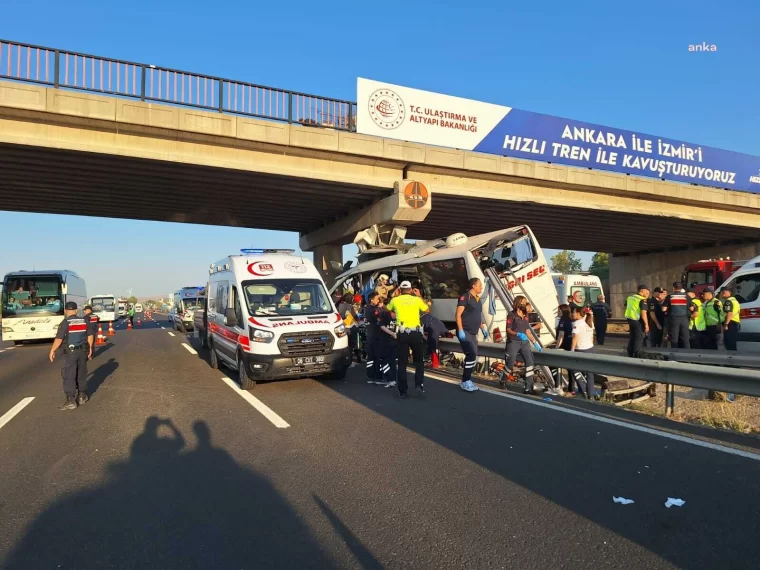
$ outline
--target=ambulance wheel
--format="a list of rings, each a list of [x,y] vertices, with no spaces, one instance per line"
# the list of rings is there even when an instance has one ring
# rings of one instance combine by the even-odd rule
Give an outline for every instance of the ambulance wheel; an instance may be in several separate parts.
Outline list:
[[[248,374],[245,367],[245,363],[241,355],[239,353],[238,358],[238,366],[239,382],[242,390],[250,390],[254,389],[256,385],[256,381],[249,378]]]
[[[210,346],[210,365],[212,369],[218,369],[219,367],[219,360],[216,351],[212,343]]]

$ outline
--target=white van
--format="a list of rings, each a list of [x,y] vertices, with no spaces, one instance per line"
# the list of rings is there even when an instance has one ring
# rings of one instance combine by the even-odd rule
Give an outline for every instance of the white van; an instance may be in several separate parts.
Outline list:
[[[423,297],[432,300],[431,313],[451,329],[455,328],[455,312],[459,297],[468,292],[468,279],[477,278],[484,280],[483,263],[495,264],[498,271],[504,275],[503,282],[514,295],[526,295],[546,325],[541,328],[540,338],[543,345],[551,344],[556,337],[555,320],[558,305],[555,290],[544,254],[528,226],[518,226],[511,228],[469,237],[462,234],[454,234],[446,239],[398,246],[401,252],[365,261],[340,275],[330,292],[333,299],[346,292],[362,293],[365,299],[381,274],[389,275],[395,283],[407,280],[420,287]],[[484,321],[494,342],[506,342],[506,309],[495,295],[493,301],[483,302]]]
[[[753,352],[760,352],[760,256],[747,262],[721,286],[732,286],[735,296],[741,307],[740,315],[741,321],[737,347],[738,351]]]
[[[75,272],[68,270],[47,270],[45,271],[20,271],[7,274],[4,278],[2,300],[2,324],[3,340],[12,341],[19,344],[26,340],[52,339],[56,336],[59,325],[64,318],[64,307],[67,302],[76,302],[81,312],[87,301],[86,284]]]
[[[552,277],[557,293],[559,304],[564,304],[568,302],[568,297],[572,297],[572,300],[576,305],[589,307],[597,302],[598,295],[604,295],[601,280],[598,276],[586,274],[568,274],[552,273]]]
[[[241,254],[227,257],[212,265],[207,289],[206,336],[210,351],[211,366],[216,369],[220,363],[237,370],[242,389],[252,389],[257,381],[325,375],[333,379],[343,379],[352,361],[346,330],[341,317],[331,301],[323,280],[311,261],[294,254],[292,250],[246,249]]]

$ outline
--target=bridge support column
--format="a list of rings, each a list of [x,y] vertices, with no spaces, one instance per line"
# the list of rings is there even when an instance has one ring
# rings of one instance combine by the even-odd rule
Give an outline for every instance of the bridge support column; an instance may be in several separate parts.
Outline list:
[[[623,318],[625,300],[641,282],[652,288],[660,286],[670,291],[674,281],[681,279],[684,268],[689,264],[703,259],[724,258],[729,257],[734,260],[746,260],[760,255],[760,242],[747,242],[738,244],[722,244],[703,245],[675,251],[658,251],[629,254],[614,254],[610,259],[610,288],[611,296],[610,303],[615,317]],[[716,287],[722,284],[716,283]]]
[[[315,266],[322,276],[328,288],[332,286],[336,277],[341,273],[343,262],[343,254],[341,245],[321,245],[314,248],[313,252],[314,262]]]

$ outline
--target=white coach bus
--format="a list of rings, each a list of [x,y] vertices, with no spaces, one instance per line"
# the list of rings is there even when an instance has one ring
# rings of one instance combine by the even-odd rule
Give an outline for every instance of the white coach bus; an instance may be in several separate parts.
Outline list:
[[[53,339],[64,316],[64,304],[70,301],[76,302],[81,312],[87,301],[86,284],[75,272],[68,270],[49,270],[47,271],[20,271],[7,274],[3,281],[2,308],[2,325],[3,339],[18,344],[26,340]]]
[[[100,322],[117,322],[120,316],[118,304],[118,300],[114,295],[108,294],[101,294],[91,298],[89,303],[92,307],[94,314],[99,318]]]
[[[513,294],[526,296],[544,321],[540,337],[542,344],[548,345],[556,338],[555,325],[558,304],[556,290],[543,252],[528,226],[519,226],[485,234],[468,237],[463,234],[454,234],[445,239],[398,246],[399,253],[374,258],[360,263],[339,276],[331,290],[333,300],[339,294],[349,291],[366,294],[381,275],[389,275],[396,284],[407,280],[419,286],[423,297],[432,300],[431,313],[451,328],[455,327],[455,312],[459,297],[467,292],[469,278],[484,279],[483,265],[495,266],[504,284]],[[492,341],[506,341],[506,323],[507,311],[496,296],[492,301],[483,302],[484,320]]]

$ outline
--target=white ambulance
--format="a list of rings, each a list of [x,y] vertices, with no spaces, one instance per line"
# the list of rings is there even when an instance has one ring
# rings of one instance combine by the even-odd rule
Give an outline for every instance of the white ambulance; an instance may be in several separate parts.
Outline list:
[[[213,368],[223,364],[238,371],[241,388],[252,389],[258,381],[286,378],[326,376],[332,379],[343,379],[352,361],[345,326],[330,298],[323,280],[312,262],[288,250],[262,249],[243,249],[241,255],[229,256],[212,265],[207,290],[207,304],[205,333],[210,350],[210,361]]]
[[[554,282],[557,293],[559,304],[564,304],[568,302],[568,298],[572,297],[572,302],[579,306],[590,306],[597,302],[598,296],[604,294],[601,279],[597,276],[586,274],[568,274],[552,273],[552,278]]]
[[[741,307],[740,314],[741,320],[737,348],[741,352],[760,352],[760,257],[756,257],[742,265],[722,286],[729,286],[733,288],[735,296]],[[716,290],[716,295],[720,294]]]

